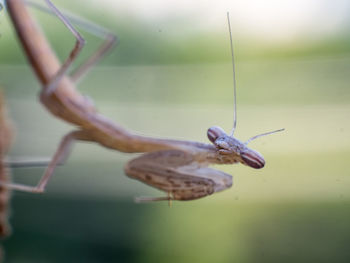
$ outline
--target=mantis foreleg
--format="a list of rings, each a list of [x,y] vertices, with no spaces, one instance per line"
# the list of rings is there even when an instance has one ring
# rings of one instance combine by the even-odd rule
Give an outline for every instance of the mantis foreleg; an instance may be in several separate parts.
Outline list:
[[[168,150],[166,151],[161,151],[144,154],[139,157],[128,162],[125,167],[125,173],[130,177],[141,181],[158,189],[168,193],[168,197],[149,198],[138,198],[138,201],[150,201],[173,200],[191,200],[200,198],[231,187],[232,183],[232,176],[220,171],[207,167],[206,164],[201,164],[195,161],[193,155],[177,150]]]

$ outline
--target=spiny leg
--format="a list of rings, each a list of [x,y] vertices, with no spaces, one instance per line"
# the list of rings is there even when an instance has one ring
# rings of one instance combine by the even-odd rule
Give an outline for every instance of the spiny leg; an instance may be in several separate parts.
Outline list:
[[[104,39],[104,41],[95,52],[82,63],[71,75],[71,79],[75,82],[79,80],[84,75],[104,56],[114,47],[117,41],[117,37],[112,33],[106,29],[100,26],[72,15],[65,12],[62,12],[57,9],[50,0],[45,0],[49,7],[49,9],[39,4],[34,2],[28,1],[26,3],[42,11],[50,13],[56,15],[73,34],[77,40],[76,44],[71,53],[53,79],[47,86],[46,89],[49,94],[53,92],[57,86],[58,82],[64,75],[67,71],[69,67],[76,58],[80,52],[83,47],[85,42],[83,38],[80,34],[72,25],[73,23],[84,29],[86,31],[100,38]]]
[[[173,168],[180,166],[191,164],[193,162],[193,158],[191,155],[181,151],[173,150],[169,150],[167,151],[163,151],[148,153],[144,154],[139,157],[132,160],[127,163],[124,169],[126,174],[130,177],[141,181],[151,186],[161,190],[167,193],[167,196],[157,197],[138,197],[134,199],[136,203],[141,203],[161,201],[168,201],[168,205],[170,206],[170,201],[174,199],[171,193],[173,187],[174,181],[166,177],[169,176],[173,176],[174,172]]]
[[[52,176],[58,164],[64,162],[70,153],[70,149],[72,145],[75,140],[87,140],[87,135],[82,131],[72,131],[63,137],[56,152],[53,157],[44,174],[36,186],[30,186],[19,184],[8,183],[0,182],[0,185],[4,186],[10,189],[23,191],[28,192],[37,193],[43,193],[48,182]]]
[[[125,168],[125,173],[130,177],[134,179],[139,180],[149,185],[167,193],[168,197],[155,197],[157,198],[142,197],[135,200],[138,202],[167,201],[174,200],[192,200],[204,197],[231,187],[232,183],[232,176],[220,171],[204,166],[199,166],[193,155],[182,151],[174,150],[166,150],[157,152],[147,153],[128,162]]]

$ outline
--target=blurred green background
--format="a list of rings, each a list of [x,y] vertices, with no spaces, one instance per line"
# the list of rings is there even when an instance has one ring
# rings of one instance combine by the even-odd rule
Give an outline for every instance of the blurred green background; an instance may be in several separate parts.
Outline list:
[[[350,15],[348,1],[263,1],[216,1],[212,3],[204,1],[128,1],[54,1],[57,5],[105,26],[120,37],[120,45],[79,84],[79,91],[93,98],[100,112],[133,131],[145,135],[207,142],[206,129],[216,124],[229,131],[232,125],[232,72],[225,11],[231,11],[237,72],[238,127],[235,136],[243,140],[260,133],[286,127],[285,132],[261,138],[249,144],[264,155],[267,163],[263,170],[255,170],[241,165],[217,166],[235,177],[232,189],[197,201],[175,202],[170,209],[166,203],[134,204],[134,196],[161,196],[165,194],[124,176],[123,165],[135,156],[105,149],[95,144],[77,143],[67,163],[58,169],[45,194],[37,195],[17,192],[13,193],[11,224],[14,232],[3,244],[8,262],[303,262],[350,262],[350,182],[348,165],[350,154],[350,89]],[[74,127],[54,118],[38,103],[37,96],[40,86],[31,71],[16,40],[6,12],[0,12],[0,86],[5,92],[11,117],[16,125],[16,139],[9,157],[26,159],[49,158],[55,150],[62,136]],[[66,58],[75,40],[56,18],[33,11],[61,59]],[[13,181],[35,185],[44,171],[44,167],[12,169]],[[87,33],[82,33],[89,41],[80,58],[87,58],[101,41]]]

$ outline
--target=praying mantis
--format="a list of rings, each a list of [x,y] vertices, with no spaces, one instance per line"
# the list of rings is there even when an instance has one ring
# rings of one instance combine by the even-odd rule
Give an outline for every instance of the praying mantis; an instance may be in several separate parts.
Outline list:
[[[59,11],[50,0],[45,0],[49,11],[58,17],[76,39],[76,43],[69,56],[61,65],[44,36],[38,29],[22,0],[7,0],[7,7],[22,47],[34,71],[42,86],[40,97],[41,103],[55,116],[74,125],[76,129],[65,135],[44,174],[36,186],[29,186],[20,184],[0,182],[0,184],[15,190],[37,193],[43,193],[57,165],[68,157],[71,146],[76,141],[84,141],[97,143],[104,147],[126,153],[144,153],[128,162],[124,170],[129,177],[141,181],[166,193],[164,197],[142,197],[138,201],[187,200],[199,199],[232,187],[232,176],[221,171],[207,167],[212,164],[229,164],[240,163],[256,169],[264,167],[265,161],[261,154],[247,146],[250,141],[262,136],[283,130],[278,130],[254,136],[246,142],[242,142],[233,136],[236,125],[236,91],[234,61],[231,29],[228,15],[228,21],[230,33],[234,86],[234,124],[231,135],[226,134],[223,129],[215,126],[208,129],[207,134],[211,144],[197,142],[155,138],[137,135],[129,131],[98,113],[91,101],[77,91],[74,84],[104,55],[116,44],[117,38],[107,30],[87,22],[80,22],[73,18],[69,18]],[[70,66],[85,45],[84,39],[71,22],[77,23],[81,27],[98,36],[103,37],[104,41],[97,51],[76,70],[71,74],[67,73]]]

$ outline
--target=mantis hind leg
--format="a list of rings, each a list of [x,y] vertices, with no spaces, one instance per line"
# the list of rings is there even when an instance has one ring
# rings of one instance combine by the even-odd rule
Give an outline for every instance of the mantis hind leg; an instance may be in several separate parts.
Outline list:
[[[51,94],[56,89],[59,82],[65,75],[73,62],[77,57],[83,48],[85,44],[85,40],[79,32],[73,25],[73,23],[84,29],[88,32],[98,37],[105,39],[105,40],[94,53],[75,70],[71,76],[71,80],[75,82],[79,79],[95,64],[109,51],[113,48],[115,44],[117,39],[115,35],[110,32],[102,27],[88,21],[75,17],[71,15],[67,15],[62,12],[49,0],[45,0],[48,8],[45,7],[37,3],[28,1],[27,3],[32,6],[42,11],[50,13],[56,15],[69,30],[73,34],[76,39],[76,42],[74,47],[71,51],[69,56],[64,62],[61,67],[51,81],[44,87],[47,94]]]
[[[200,166],[195,160],[193,155],[177,150],[168,150],[145,154],[128,162],[125,168],[125,173],[132,178],[143,182],[167,193],[169,197],[147,198],[138,198],[137,202],[144,202],[170,200],[192,200],[204,197],[231,187],[232,183],[232,177],[225,173],[204,166]]]
[[[36,193],[40,193],[44,192],[47,184],[51,178],[58,164],[64,162],[68,156],[70,152],[71,147],[75,140],[84,140],[88,139],[88,135],[83,131],[72,131],[63,137],[56,152],[53,157],[50,163],[46,169],[44,174],[36,186],[30,186],[19,184],[3,182],[0,181],[0,186],[6,187],[10,189],[28,192]]]

